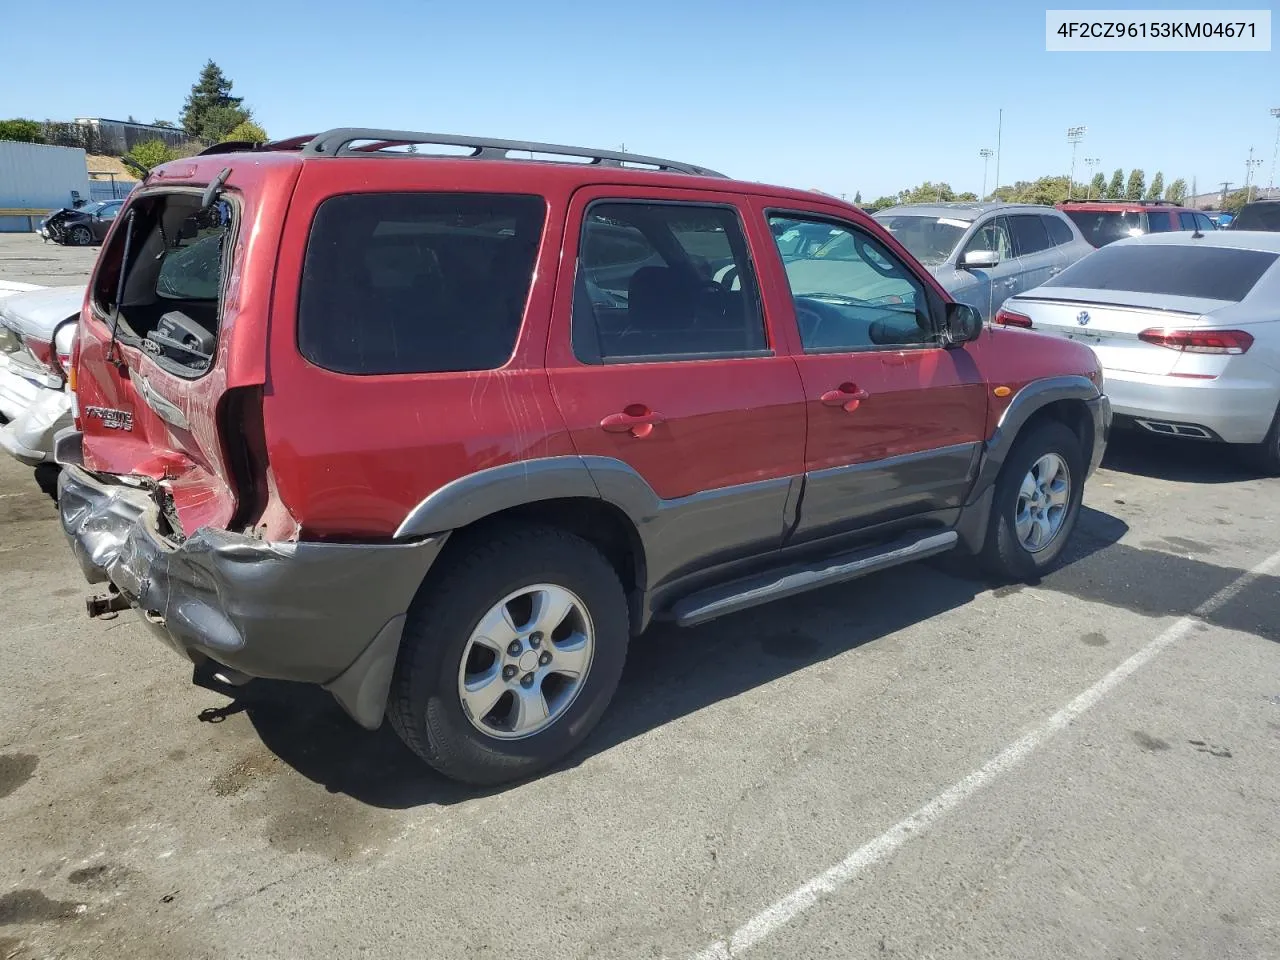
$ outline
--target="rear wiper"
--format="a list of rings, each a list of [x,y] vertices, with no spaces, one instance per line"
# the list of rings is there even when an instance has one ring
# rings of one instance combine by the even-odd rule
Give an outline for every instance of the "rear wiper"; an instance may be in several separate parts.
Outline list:
[[[121,307],[129,263],[129,258],[136,210],[131,209],[126,219],[124,245],[116,291],[111,327],[111,334],[105,359],[122,371],[126,365],[119,355],[117,346]]]

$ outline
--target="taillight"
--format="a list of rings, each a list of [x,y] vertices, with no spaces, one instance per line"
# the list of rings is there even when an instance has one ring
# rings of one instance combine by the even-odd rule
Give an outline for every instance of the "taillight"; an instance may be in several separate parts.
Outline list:
[[[1139,339],[1147,343],[1189,353],[1229,355],[1238,355],[1246,353],[1254,342],[1253,336],[1246,332],[1237,330],[1175,330],[1152,328],[1139,333]]]
[[[81,421],[77,392],[77,384],[78,380],[77,371],[81,351],[77,325],[77,334],[73,339],[71,354],[67,375],[67,388],[70,393],[74,427],[79,431],[83,431],[83,425]]]
[[[53,344],[54,357],[63,375],[69,378],[73,353],[78,331],[78,323],[73,321],[62,325],[55,333]]]
[[[1028,329],[1033,327],[1033,321],[1029,316],[1006,308],[1001,308],[997,313],[994,319],[994,323],[998,325]]]

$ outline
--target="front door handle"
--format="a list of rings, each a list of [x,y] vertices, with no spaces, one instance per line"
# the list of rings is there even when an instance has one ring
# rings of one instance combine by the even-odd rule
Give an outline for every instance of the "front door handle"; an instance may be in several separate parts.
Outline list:
[[[600,421],[600,426],[608,433],[629,433],[636,438],[645,438],[651,434],[655,425],[665,422],[665,418],[660,414],[653,411],[643,404],[631,404],[625,408],[623,412],[608,415]]]
[[[832,407],[841,407],[847,412],[852,412],[856,410],[862,401],[868,399],[869,395],[866,391],[847,381],[834,389],[828,391],[821,395],[821,401],[824,405]]]

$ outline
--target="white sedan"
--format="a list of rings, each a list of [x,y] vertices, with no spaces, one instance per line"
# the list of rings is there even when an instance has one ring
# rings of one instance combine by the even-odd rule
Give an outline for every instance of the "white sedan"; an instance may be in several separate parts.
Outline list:
[[[1270,474],[1280,473],[1280,232],[1215,231],[1206,233],[1158,233],[1114,242],[1075,264],[1044,285],[1007,300],[994,322],[1002,327],[1029,329],[1090,344],[1101,362],[1116,421],[1162,435],[1247,446],[1260,466]]]

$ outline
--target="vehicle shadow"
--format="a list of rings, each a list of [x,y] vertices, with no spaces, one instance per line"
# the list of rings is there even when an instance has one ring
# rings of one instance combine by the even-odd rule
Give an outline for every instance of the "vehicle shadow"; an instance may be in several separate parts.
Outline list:
[[[1260,473],[1250,465],[1241,451],[1221,443],[1162,437],[1134,429],[1120,429],[1113,432],[1102,465],[1110,470],[1169,481],[1210,484],[1238,482],[1262,477]]]
[[[565,769],[590,756],[722,700],[730,698],[963,605],[995,585],[974,573],[973,561],[957,558],[901,567],[865,579],[808,593],[691,629],[659,624],[632,643],[622,681],[609,713],[581,751],[554,769]],[[241,689],[232,705],[206,713],[205,720],[243,711],[266,746],[297,772],[329,789],[377,807],[400,809],[428,803],[450,804],[492,792],[464,788],[435,774],[403,746],[387,724],[373,734],[358,728],[322,689],[300,685],[257,681]],[[1063,568],[1051,575],[1055,578],[1115,546],[1128,529],[1121,519],[1084,507]],[[1081,573],[1075,580],[1091,584],[1092,577]]]

